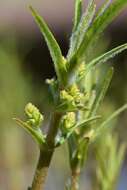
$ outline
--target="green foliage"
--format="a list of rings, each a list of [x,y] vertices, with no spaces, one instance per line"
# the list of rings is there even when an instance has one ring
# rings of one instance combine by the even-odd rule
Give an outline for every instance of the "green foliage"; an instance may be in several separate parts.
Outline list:
[[[118,54],[127,49],[127,44],[123,44],[123,45],[117,47],[102,55],[96,58],[89,63],[87,68],[86,71],[86,72],[90,72],[88,71],[91,70],[92,67],[97,66],[106,62],[114,57]]]
[[[104,63],[123,51],[127,49],[127,44],[122,45],[111,50],[93,59],[87,58],[89,50],[93,43],[97,43],[97,39],[104,30],[113,20],[127,4],[127,0],[116,0],[111,3],[106,0],[95,16],[95,6],[94,0],[90,0],[84,14],[81,14],[82,6],[82,0],[75,0],[75,11],[73,31],[70,40],[70,47],[66,58],[63,57],[59,46],[50,30],[42,17],[31,7],[30,8],[32,14],[44,37],[49,49],[54,65],[56,71],[57,77],[46,81],[48,83],[52,96],[53,104],[54,106],[49,119],[49,127],[46,134],[44,136],[39,127],[43,117],[37,108],[29,103],[25,110],[29,121],[24,122],[18,119],[15,120],[32,135],[39,145],[42,152],[49,156],[49,151],[54,152],[55,147],[59,146],[66,141],[68,142],[70,165],[72,172],[72,177],[77,177],[73,175],[74,174],[79,176],[85,162],[90,145],[95,143],[98,136],[103,134],[106,126],[118,115],[127,108],[126,104],[115,112],[104,121],[102,113],[98,114],[105,96],[110,84],[113,74],[113,68],[109,66],[106,75],[103,71],[105,68]],[[117,144],[115,139],[112,145],[116,151]],[[77,189],[74,182],[71,185],[71,189]],[[114,163],[116,154],[113,155]],[[120,159],[122,154],[120,150]],[[117,164],[113,167],[117,168]],[[111,157],[112,155],[112,150],[111,151]]]
[[[22,127],[29,133],[30,133],[30,134],[37,143],[41,149],[41,145],[42,147],[45,142],[45,138],[40,129],[37,129],[33,128],[28,124],[26,123],[28,122],[23,122],[22,120],[15,118],[14,119],[18,125]]]
[[[70,43],[70,47],[67,58],[70,59],[70,58],[74,53],[75,52],[76,52],[79,47],[80,46],[83,39],[84,37],[85,39],[85,35],[93,19],[95,12],[95,4],[93,0],[90,0],[89,4],[88,5],[87,9],[83,16],[81,17],[80,21],[77,25],[76,30],[75,28],[75,32],[73,32],[71,38]]]
[[[104,128],[106,128],[106,125],[107,127],[109,123],[110,125],[110,122],[114,119],[125,110],[127,109],[127,104],[124,105],[111,114],[105,121],[102,121],[104,122],[100,125],[98,133],[100,133],[101,129],[103,132]]]
[[[30,133],[33,138],[41,148],[45,142],[45,137],[40,129],[40,125],[42,124],[43,120],[44,119],[42,114],[39,111],[32,103],[28,103],[25,108],[25,113],[28,119],[25,122],[17,118],[14,118],[14,119],[17,123],[18,125],[22,127],[29,133]]]
[[[109,8],[104,9],[103,14],[100,14],[102,15],[94,19],[93,23],[89,29],[84,39],[83,39],[81,44],[77,52],[76,51],[76,56],[79,56],[81,60],[82,57],[84,57],[84,54],[87,49],[88,47],[89,49],[89,46],[93,44],[93,42],[95,43],[99,36],[104,30],[114,19],[121,11],[127,4],[127,1],[125,0],[115,0],[115,1],[111,3],[108,7]]]
[[[79,1],[75,0],[75,11],[74,20],[74,24],[73,31],[75,31],[78,25],[78,24],[80,21],[82,13],[82,0],[77,0]]]
[[[61,83],[63,83],[65,79],[64,79],[66,72],[66,61],[62,55],[60,48],[54,37],[44,20],[30,5],[30,9],[35,20],[37,24],[40,29],[40,30],[44,37],[48,46],[52,59],[54,63],[54,65],[56,72],[57,76]]]
[[[95,189],[108,190],[115,190],[117,186],[118,180],[119,175],[120,171],[123,161],[125,154],[126,145],[125,144],[119,145],[118,138],[119,137],[115,134],[111,134],[111,130],[109,133],[109,131],[105,133],[104,134],[96,143],[95,148],[95,154],[97,162],[96,173],[96,182]],[[104,159],[104,158],[108,158],[109,159]]]
[[[100,106],[104,98],[110,84],[111,80],[113,76],[113,68],[109,68],[108,72],[107,72],[105,77],[102,83],[99,87],[99,90],[97,87],[96,91],[96,95],[95,102],[94,100],[92,107],[91,105],[91,110],[90,115],[95,115],[98,110],[98,109]]]
[[[103,14],[105,11],[109,6],[111,2],[111,0],[105,0],[105,1],[101,7],[100,8],[96,15],[96,19],[103,15]]]

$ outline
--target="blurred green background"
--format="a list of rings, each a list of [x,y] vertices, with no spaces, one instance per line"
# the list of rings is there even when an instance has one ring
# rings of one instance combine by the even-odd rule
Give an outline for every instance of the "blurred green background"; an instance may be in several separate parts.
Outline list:
[[[50,100],[47,96],[47,87],[45,84],[45,79],[50,78],[55,75],[50,56],[46,45],[41,35],[32,18],[28,9],[29,4],[36,8],[49,24],[57,39],[62,49],[63,54],[66,55],[68,47],[68,41],[71,30],[74,4],[74,0],[66,0],[62,1],[58,0],[27,1],[17,0],[6,0],[0,2],[0,123],[1,121],[0,130],[0,190],[25,190],[31,182],[38,156],[38,149],[30,137],[21,129],[16,125],[12,119],[17,116],[22,118],[24,114],[23,111],[27,102],[32,102],[40,108],[40,110],[48,115],[50,104]],[[113,60],[113,62],[115,69],[115,74],[110,88],[107,95],[106,102],[102,108],[108,110],[116,108],[127,102],[127,52],[125,52]],[[57,149],[52,162],[46,186],[46,190],[62,190],[69,174],[67,151],[66,145],[58,149]],[[104,42],[108,49],[127,42],[127,15],[125,10],[118,19],[113,22],[108,28],[105,33]],[[127,113],[123,113],[118,120],[116,129],[120,136],[121,141],[127,141]],[[91,163],[89,165],[89,162],[86,171],[82,176],[81,184],[86,183],[85,190],[93,190],[91,179]],[[127,184],[127,162],[125,157],[125,160],[119,183],[118,190],[126,190]],[[102,1],[96,1],[98,5],[103,2]],[[98,52],[100,51],[100,47],[98,47]],[[82,184],[82,190],[84,190],[84,188]]]

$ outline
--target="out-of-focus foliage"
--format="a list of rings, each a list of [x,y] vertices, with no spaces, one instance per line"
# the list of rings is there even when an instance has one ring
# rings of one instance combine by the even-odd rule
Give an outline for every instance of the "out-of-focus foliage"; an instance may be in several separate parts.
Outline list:
[[[30,97],[30,87],[27,78],[23,73],[21,65],[21,57],[20,60],[16,48],[16,42],[10,39],[9,41],[2,42],[0,46],[0,119],[1,123],[0,128],[0,150],[2,156],[0,160],[1,162],[1,174],[2,178],[0,178],[0,189],[7,189],[14,190],[18,188],[19,190],[24,189],[23,176],[21,171],[25,158],[25,144],[23,140],[24,136],[15,125],[14,121],[12,119],[15,115],[15,113],[21,114],[22,113],[21,109],[26,103]]]
[[[118,136],[114,134],[111,134],[111,130],[109,134],[109,131],[106,135],[106,132],[97,143],[96,145],[95,152],[97,162],[96,171],[97,178],[96,180],[97,184],[95,188],[98,190],[98,189],[103,190],[115,190],[117,187],[118,182],[118,178],[120,174],[120,172],[123,162],[125,154],[125,144],[123,144],[119,146],[118,140]]]

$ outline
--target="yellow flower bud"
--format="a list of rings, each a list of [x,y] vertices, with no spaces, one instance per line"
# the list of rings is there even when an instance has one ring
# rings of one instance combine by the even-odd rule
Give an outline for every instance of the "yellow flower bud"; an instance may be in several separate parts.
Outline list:
[[[80,91],[77,85],[75,84],[74,84],[70,87],[70,91],[69,91],[72,96],[74,96],[78,94],[79,92],[80,94]]]
[[[60,99],[62,100],[69,101],[67,102],[73,101],[73,97],[65,90],[62,90],[60,93]]]
[[[74,84],[70,87],[70,91],[69,91],[72,96],[73,96],[76,103],[82,103],[84,100],[84,95],[81,91],[80,93],[80,90],[76,84]]]
[[[67,114],[63,116],[61,123],[61,125],[60,125],[63,132],[66,133],[67,132],[75,125],[76,121],[76,117],[74,112],[68,112]]]
[[[40,113],[39,109],[32,104],[33,103],[28,103],[25,108],[25,111],[26,115],[28,118],[27,122],[29,125],[37,127],[40,126],[41,122],[42,124],[43,119],[44,119],[42,114]]]

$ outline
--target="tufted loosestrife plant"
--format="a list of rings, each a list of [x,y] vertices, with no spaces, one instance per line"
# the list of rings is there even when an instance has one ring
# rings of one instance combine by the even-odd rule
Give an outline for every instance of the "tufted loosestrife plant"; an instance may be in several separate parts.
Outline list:
[[[55,70],[56,74],[53,79],[47,79],[46,82],[49,87],[52,98],[53,109],[51,112],[51,117],[47,133],[42,132],[41,127],[45,118],[40,112],[32,103],[28,103],[25,108],[26,121],[16,118],[15,119],[19,126],[23,127],[31,135],[38,145],[40,151],[40,155],[31,187],[27,188],[30,190],[44,190],[45,182],[54,151],[58,147],[67,142],[69,153],[69,160],[71,172],[69,183],[67,183],[65,188],[68,190],[79,190],[79,180],[81,172],[87,157],[87,153],[90,148],[91,143],[95,143],[96,139],[103,134],[105,128],[109,127],[111,121],[127,108],[127,103],[113,113],[105,120],[99,111],[112,78],[114,70],[110,64],[105,68],[105,63],[123,51],[127,49],[127,43],[119,46],[93,59],[91,56],[93,51],[95,51],[98,45],[98,41],[106,28],[117,16],[127,4],[127,0],[115,0],[112,2],[109,0],[105,0],[102,6],[96,11],[96,5],[94,0],[89,0],[84,14],[82,11],[82,0],[75,0],[75,10],[72,33],[70,39],[70,46],[66,57],[64,57],[58,44],[48,26],[42,17],[30,5],[30,10],[36,23],[40,30],[48,46]]]

